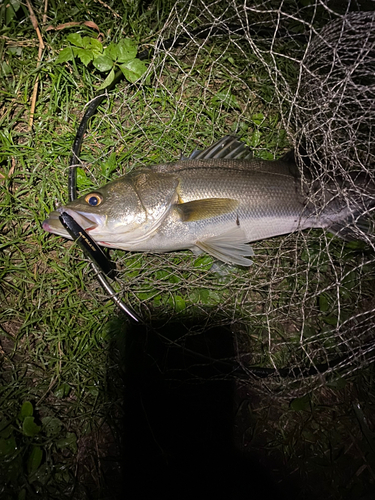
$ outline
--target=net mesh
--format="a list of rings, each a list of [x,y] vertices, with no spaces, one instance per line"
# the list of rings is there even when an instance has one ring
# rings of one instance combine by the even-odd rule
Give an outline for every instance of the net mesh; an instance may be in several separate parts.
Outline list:
[[[354,225],[356,241],[347,242],[321,230],[309,230],[254,243],[255,263],[247,270],[226,266],[213,270],[211,257],[194,257],[190,252],[150,255],[114,252],[113,257],[121,271],[117,284],[118,293],[149,322],[156,318],[166,323],[178,320],[187,327],[169,343],[185,348],[188,337],[225,324],[234,336],[234,355],[225,360],[236,368],[234,377],[248,385],[250,377],[254,387],[287,397],[303,393],[338,376],[347,376],[373,361],[375,354],[374,324],[375,314],[374,287],[375,270],[374,235],[364,227],[362,214],[371,217],[375,199],[368,188],[374,174],[375,55],[375,2],[367,2],[364,13],[356,2],[314,1],[210,1],[191,0],[176,3],[159,33],[155,53],[143,83],[137,87],[126,86],[108,101],[92,124],[82,159],[89,162],[97,184],[106,181],[116,158],[117,174],[121,175],[136,167],[175,160],[181,154],[188,156],[194,148],[205,148],[226,134],[236,134],[253,149],[255,158],[277,159],[293,148],[298,166],[312,202],[324,209],[319,187],[334,182],[343,200],[356,199],[361,216]],[[103,127],[111,127],[113,140],[108,144],[100,138]],[[253,366],[263,368],[268,377],[259,377]],[[367,185],[356,182],[365,177]]]

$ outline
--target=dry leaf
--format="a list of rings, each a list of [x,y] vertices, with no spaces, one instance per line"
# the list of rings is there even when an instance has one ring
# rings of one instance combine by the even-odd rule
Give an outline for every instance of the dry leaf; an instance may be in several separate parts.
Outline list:
[[[98,31],[99,34],[100,32],[100,30],[96,23],[95,23],[91,21],[85,21],[83,24]]]
[[[86,26],[96,30],[101,35],[100,30],[97,24],[92,21],[85,21],[83,22],[69,22],[61,24],[55,27],[51,25],[46,28],[46,31],[57,30],[61,30],[75,26],[85,25]]]
[[[81,24],[80,22],[67,22],[69,23],[59,24],[59,25],[55,27],[51,25],[46,28],[46,31],[55,30],[61,30],[69,27],[82,25]]]

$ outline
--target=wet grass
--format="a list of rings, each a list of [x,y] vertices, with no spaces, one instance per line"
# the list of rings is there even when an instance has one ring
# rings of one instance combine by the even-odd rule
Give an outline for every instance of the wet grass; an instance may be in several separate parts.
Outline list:
[[[137,356],[133,361],[127,353],[130,327],[118,314],[93,277],[90,267],[75,244],[45,233],[40,226],[48,212],[67,199],[67,173],[73,140],[85,105],[94,95],[102,77],[78,62],[61,65],[55,63],[59,50],[66,46],[66,34],[73,31],[90,37],[97,34],[85,25],[60,31],[42,31],[46,49],[37,68],[38,41],[27,14],[23,7],[2,27],[0,44],[2,78],[0,120],[0,343],[1,353],[0,423],[1,497],[6,498],[104,498],[114,471],[104,465],[103,457],[118,457],[123,413],[133,411],[123,403],[124,372],[137,373]],[[143,355],[156,363],[166,378],[178,379],[185,366],[163,361],[173,349],[198,349],[194,343],[207,330],[225,326],[235,338],[236,350],[222,357],[226,365],[210,376],[219,381],[228,379],[228,365],[242,368],[229,375],[236,385],[237,445],[243,452],[249,445],[267,466],[277,463],[277,479],[283,481],[292,473],[314,490],[313,479],[324,469],[322,491],[333,491],[331,498],[358,498],[373,485],[374,465],[371,411],[374,403],[372,367],[355,375],[362,362],[360,349],[371,341],[371,331],[350,322],[353,315],[372,310],[374,273],[373,257],[366,248],[344,243],[316,231],[255,244],[256,264],[247,271],[228,267],[213,273],[211,257],[182,252],[165,255],[128,254],[117,250],[110,253],[120,272],[115,288],[148,322],[172,327],[158,328],[161,346],[145,342]],[[196,60],[196,47],[191,45],[155,63],[148,86],[121,84],[90,124],[82,153],[82,166],[89,176],[78,179],[81,193],[139,166],[174,160],[181,154],[188,155],[194,148],[207,146],[225,134],[235,133],[244,138],[256,157],[270,159],[281,155],[290,147],[268,75],[253,53],[244,60],[242,51],[232,51],[224,39],[206,45]],[[50,3],[46,28],[74,20],[96,22],[104,36],[104,43],[133,35],[143,48],[154,43],[170,8],[165,2],[154,2],[144,9],[141,3],[127,2],[114,13],[102,3]],[[351,364],[343,360],[341,380],[328,369],[327,386],[317,377],[293,380],[255,381],[250,367],[306,370],[347,356],[349,351],[357,361]],[[38,75],[39,87],[32,130],[28,129],[31,93]],[[285,62],[284,72],[292,82],[297,68]],[[215,365],[204,348],[204,363]],[[309,396],[311,382],[321,387]],[[41,22],[42,7],[35,6],[35,13]],[[333,476],[338,478],[334,490],[329,490]]]

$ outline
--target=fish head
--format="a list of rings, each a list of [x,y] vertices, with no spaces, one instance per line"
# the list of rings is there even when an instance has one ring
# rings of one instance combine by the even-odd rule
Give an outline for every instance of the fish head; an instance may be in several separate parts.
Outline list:
[[[96,242],[108,246],[115,246],[120,238],[124,240],[127,236],[138,232],[145,224],[147,217],[145,209],[131,181],[124,176],[65,205],[50,213],[42,225],[45,231],[71,239],[70,235],[61,223],[59,218],[62,212],[68,213]]]

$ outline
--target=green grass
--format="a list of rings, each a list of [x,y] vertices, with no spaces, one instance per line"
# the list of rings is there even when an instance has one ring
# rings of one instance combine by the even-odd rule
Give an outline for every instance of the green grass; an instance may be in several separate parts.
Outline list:
[[[71,31],[92,37],[94,32],[84,25],[60,31],[42,31],[46,47],[39,69],[36,64],[38,48],[36,35],[23,8],[1,28],[0,190],[0,460],[3,473],[0,491],[1,498],[100,498],[107,485],[104,473],[87,472],[86,463],[94,453],[94,443],[105,448],[121,434],[122,399],[124,362],[127,327],[93,277],[90,266],[76,245],[44,232],[41,223],[57,202],[67,202],[67,171],[75,133],[85,106],[103,80],[101,74],[78,63],[56,65],[56,58]],[[185,348],[186,337],[201,334],[207,326],[229,325],[236,338],[235,360],[245,369],[233,376],[247,391],[238,407],[238,414],[245,422],[238,440],[242,447],[249,443],[266,459],[280,460],[280,480],[296,469],[302,481],[324,476],[319,494],[329,490],[333,477],[338,477],[332,498],[358,498],[373,481],[375,462],[371,410],[374,403],[373,368],[361,370],[361,346],[371,343],[372,332],[361,327],[364,318],[353,319],[354,315],[371,311],[374,288],[374,256],[365,246],[344,243],[317,230],[256,243],[255,264],[248,270],[227,267],[221,274],[211,271],[212,258],[181,251],[165,255],[132,254],[113,250],[110,255],[120,270],[115,289],[148,323],[193,325],[162,339],[166,346]],[[223,38],[205,44],[198,57],[194,44],[166,57],[160,55],[150,73],[150,83],[131,86],[123,82],[94,116],[85,138],[81,158],[88,177],[78,180],[81,193],[142,165],[172,161],[229,133],[239,134],[254,150],[254,156],[270,160],[285,153],[290,146],[270,77],[256,55],[233,47]],[[173,3],[153,2],[144,10],[141,2],[125,2],[118,11],[120,19],[99,2],[49,3],[49,25],[87,19],[98,23],[106,44],[133,35],[142,48],[153,45]],[[325,383],[317,376],[255,381],[247,370],[253,367],[302,370],[333,361],[345,357],[340,371],[328,366]],[[33,130],[28,130],[30,96],[37,76],[40,80]],[[279,58],[278,67],[293,87],[298,69],[290,61]],[[253,404],[248,394],[255,395],[261,403],[249,410]],[[90,474],[95,487],[83,485]],[[40,21],[43,7],[34,6]],[[353,449],[343,444],[352,439]]]

